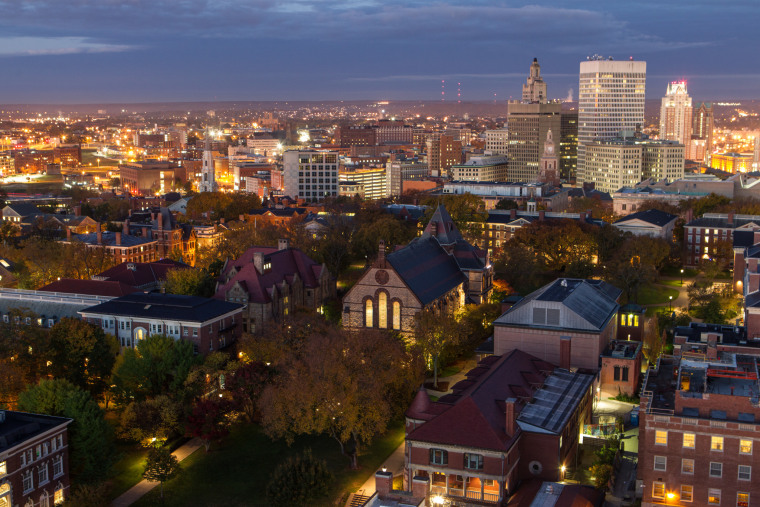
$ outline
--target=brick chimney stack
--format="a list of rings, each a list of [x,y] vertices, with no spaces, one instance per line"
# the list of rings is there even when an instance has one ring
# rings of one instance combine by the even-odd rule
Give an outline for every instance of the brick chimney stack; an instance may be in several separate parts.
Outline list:
[[[120,232],[115,232],[115,245],[117,246],[121,246],[121,239],[122,233]]]
[[[381,267],[385,267],[385,244],[384,240],[381,239],[379,243],[378,253],[377,260],[377,265]]]
[[[253,258],[254,265],[257,271],[261,274],[263,274],[264,254],[261,252],[255,252]]]
[[[278,240],[278,250],[285,250],[289,248],[289,241],[290,240],[282,238]]]
[[[376,490],[379,496],[389,495],[392,489],[393,477],[392,472],[381,470],[376,472],[375,477]]]
[[[129,233],[129,227],[130,221],[128,217],[124,222],[123,225],[123,231],[122,229],[123,234],[128,235]]]
[[[102,244],[102,232],[101,223],[97,221],[96,226],[96,232],[97,244],[100,245]]]
[[[515,435],[517,428],[516,418],[515,407],[517,401],[516,398],[508,398],[505,402],[505,431],[511,438]]]
[[[71,229],[68,227],[66,227],[66,235],[67,241],[71,242],[72,234]]]
[[[510,219],[514,220],[515,219],[517,218],[517,210],[515,209],[511,209],[510,212]]]

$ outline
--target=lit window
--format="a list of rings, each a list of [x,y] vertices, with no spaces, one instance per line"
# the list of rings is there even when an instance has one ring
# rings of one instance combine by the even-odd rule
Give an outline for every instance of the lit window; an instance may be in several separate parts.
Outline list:
[[[380,292],[378,295],[378,326],[382,329],[387,329],[387,294],[384,292]]]
[[[752,450],[753,442],[752,440],[742,439],[740,441],[740,453],[743,454],[752,454]]]
[[[64,501],[64,493],[62,487],[59,485],[56,489],[54,493],[54,503],[55,505],[59,505],[63,503]]]
[[[749,507],[749,498],[750,494],[745,492],[738,492],[737,495],[737,507]]]
[[[661,482],[654,482],[653,484],[652,497],[655,498],[661,498],[659,499],[665,498],[665,483]]]
[[[685,474],[693,474],[694,472],[694,460],[692,459],[682,459],[682,473]]]
[[[682,485],[681,488],[681,501],[686,502],[692,502],[693,500],[693,486],[689,485]]]
[[[721,436],[712,436],[711,439],[711,450],[718,451],[723,451],[724,447],[724,438]]]
[[[655,435],[655,444],[658,445],[667,445],[667,431],[656,430]]]
[[[738,468],[738,479],[741,480],[751,480],[751,466],[747,465],[739,465]]]
[[[0,463],[0,477],[2,477],[6,475],[7,473],[7,468],[6,463],[7,462],[3,461],[1,462]]]
[[[721,497],[721,490],[719,489],[710,488],[709,490],[708,488],[708,504],[713,505],[720,505]]]
[[[665,456],[655,456],[654,459],[654,470],[661,471],[666,471],[666,467],[667,459]]]
[[[368,299],[365,303],[365,327],[374,327],[373,312],[373,304],[372,300]]]
[[[695,434],[693,433],[684,433],[683,436],[683,447],[686,448],[695,448]]]
[[[400,314],[400,302],[396,301],[392,303],[393,317],[393,330],[400,330],[401,317]]]
[[[711,462],[710,465],[710,476],[713,477],[722,477],[722,463],[715,462]]]

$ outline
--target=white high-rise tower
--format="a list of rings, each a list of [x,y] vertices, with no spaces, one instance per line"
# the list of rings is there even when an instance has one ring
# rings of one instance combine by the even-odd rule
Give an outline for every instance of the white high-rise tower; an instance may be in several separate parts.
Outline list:
[[[662,98],[662,102],[660,116],[660,139],[677,141],[681,144],[688,146],[690,142],[692,133],[692,100],[688,94],[685,81],[668,83],[666,96]]]
[[[215,169],[213,152],[211,148],[211,136],[210,131],[207,130],[205,136],[205,142],[202,163],[202,175],[199,187],[199,192],[213,192],[217,190],[217,185],[215,179]]]
[[[585,173],[585,145],[596,141],[613,139],[619,136],[621,130],[635,131],[637,127],[643,126],[644,120],[646,69],[646,61],[615,61],[593,56],[590,60],[580,63],[578,110],[578,128],[577,179],[578,183],[595,181],[595,175]]]

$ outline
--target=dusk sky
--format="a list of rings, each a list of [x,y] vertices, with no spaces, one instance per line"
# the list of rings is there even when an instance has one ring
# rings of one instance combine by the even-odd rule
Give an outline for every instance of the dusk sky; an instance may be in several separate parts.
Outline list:
[[[577,95],[579,62],[594,53],[648,61],[647,97],[662,97],[669,81],[686,78],[690,94],[697,100],[760,98],[760,30],[760,4],[757,0],[593,1],[527,3],[516,1],[459,0],[421,1],[377,0],[0,0],[0,103],[67,103],[237,100],[440,99],[441,79],[446,79],[446,94],[454,100],[457,82],[461,82],[462,100],[506,99],[518,95],[533,57],[538,57],[551,99]]]

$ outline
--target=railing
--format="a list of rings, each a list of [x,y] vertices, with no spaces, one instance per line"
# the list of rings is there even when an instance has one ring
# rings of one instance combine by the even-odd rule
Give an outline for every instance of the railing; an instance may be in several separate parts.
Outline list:
[[[432,485],[430,490],[432,494],[446,494],[446,487],[444,486],[440,486]]]
[[[476,490],[467,490],[466,493],[466,498],[470,499],[479,500],[481,499],[481,495],[480,491]]]
[[[448,494],[451,496],[464,497],[464,489],[454,488],[450,488]]]
[[[484,493],[483,498],[484,501],[491,502],[495,503],[499,501],[499,496],[498,494],[490,493]]]

